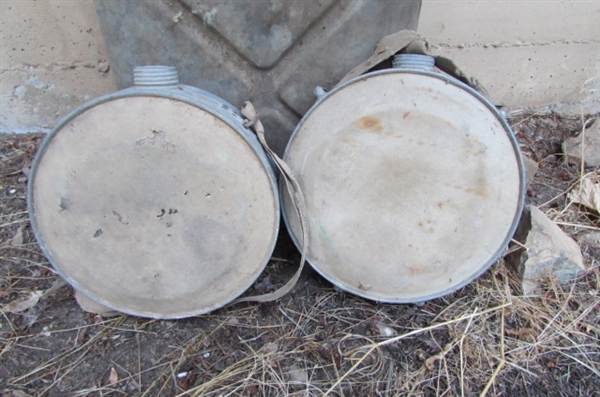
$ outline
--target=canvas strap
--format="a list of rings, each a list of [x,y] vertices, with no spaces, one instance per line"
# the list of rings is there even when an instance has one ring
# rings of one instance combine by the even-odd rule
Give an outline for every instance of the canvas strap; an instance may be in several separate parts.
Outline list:
[[[378,44],[373,54],[365,61],[346,74],[338,84],[342,84],[349,80],[359,76],[367,72],[380,63],[398,53],[432,55],[435,59],[435,66],[442,71],[468,85],[487,97],[487,92],[481,83],[476,78],[467,76],[451,59],[438,55],[431,54],[427,40],[417,32],[410,30],[402,30],[398,32],[384,37]]]
[[[253,128],[260,143],[269,157],[271,158],[278,169],[284,181],[287,191],[296,211],[300,223],[302,240],[299,242],[302,246],[300,264],[294,276],[284,285],[278,289],[270,293],[254,296],[243,297],[233,301],[233,304],[243,302],[267,302],[274,301],[282,297],[292,290],[299,278],[303,269],[306,259],[306,255],[308,251],[309,237],[308,223],[306,216],[306,207],[303,194],[300,186],[289,167],[268,145],[265,139],[265,131],[256,111],[252,104],[248,100],[241,109],[242,114],[246,119],[245,126]]]
[[[274,301],[282,297],[292,290],[299,278],[305,264],[309,241],[309,232],[304,197],[299,184],[288,165],[269,147],[265,139],[265,130],[254,107],[250,102],[246,102],[240,111],[246,119],[245,126],[253,128],[261,145],[281,173],[289,196],[292,201],[300,223],[302,240],[301,241],[302,248],[300,264],[294,276],[284,285],[273,292],[256,296],[242,297],[232,302],[233,304],[243,302],[267,302]],[[452,60],[442,56],[430,54],[429,47],[426,39],[415,31],[403,30],[396,33],[386,36],[380,41],[371,57],[347,73],[337,85],[364,74],[380,63],[398,53],[432,55],[435,59],[435,66],[442,71],[468,85],[478,91],[483,95],[487,97],[487,92],[481,83],[476,78],[467,76]]]

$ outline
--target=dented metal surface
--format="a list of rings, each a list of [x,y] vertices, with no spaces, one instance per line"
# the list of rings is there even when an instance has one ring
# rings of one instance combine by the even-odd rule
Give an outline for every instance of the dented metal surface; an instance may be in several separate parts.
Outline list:
[[[223,1],[215,0],[146,1],[130,0],[94,0],[110,57],[111,68],[119,88],[131,86],[130,70],[133,66],[143,64],[173,64],[179,68],[182,82],[210,91],[239,107],[246,100],[252,101],[265,125],[270,146],[281,154],[294,127],[314,101],[313,88],[318,85],[331,89],[346,72],[369,57],[380,38],[403,29],[416,29],[422,1],[404,0],[385,1],[361,0],[328,0],[306,1],[264,0]]]

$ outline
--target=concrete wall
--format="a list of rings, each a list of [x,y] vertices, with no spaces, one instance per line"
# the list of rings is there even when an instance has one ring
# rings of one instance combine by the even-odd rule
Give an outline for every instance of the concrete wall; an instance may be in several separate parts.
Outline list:
[[[583,103],[585,112],[597,112],[600,108],[599,89],[600,49],[600,1],[520,1],[500,0],[453,1],[423,0],[419,31],[428,37],[435,51],[453,58],[466,72],[480,78],[496,103],[513,108],[532,107],[537,109],[562,104],[558,109],[570,112],[579,112]],[[85,101],[115,90],[92,0],[0,0],[0,132],[48,131],[58,119]]]
[[[111,77],[105,48],[93,5],[91,0],[0,0],[0,132],[33,132],[49,130],[57,120],[82,103],[95,97],[114,91],[115,87]]]
[[[418,30],[429,39],[434,52],[452,58],[468,74],[477,77],[488,90],[494,103],[512,108],[530,107],[535,108],[549,107],[569,112],[580,112],[583,104],[583,112],[600,112],[600,1],[534,1],[495,0],[455,1],[423,0]]]

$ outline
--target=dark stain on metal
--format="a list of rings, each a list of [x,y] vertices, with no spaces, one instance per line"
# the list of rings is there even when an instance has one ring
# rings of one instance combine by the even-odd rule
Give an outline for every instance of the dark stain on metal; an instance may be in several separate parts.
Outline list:
[[[93,238],[97,238],[101,236],[103,234],[103,230],[101,229],[97,229],[93,236]]]
[[[174,153],[176,146],[166,139],[167,132],[156,130],[152,130],[152,136],[136,141],[135,146],[155,146],[163,149],[168,152]]]
[[[160,212],[159,216],[158,214],[157,217],[158,218],[162,218],[166,213],[165,209],[161,209]]]
[[[484,187],[482,187],[478,189],[471,188],[463,189],[466,193],[474,194],[481,197],[487,197],[487,194]]]
[[[418,222],[418,226],[422,229],[430,233],[434,233],[435,231],[435,229],[431,226],[432,222],[431,220],[427,220],[426,223],[426,224],[422,222]]]
[[[373,132],[380,132],[384,129],[379,119],[377,119],[371,116],[366,116],[359,119],[355,122],[355,126],[360,129],[367,130]]]
[[[58,212],[61,212],[69,209],[70,202],[69,201],[69,200],[63,197],[62,197],[60,201],[60,211]]]
[[[124,225],[128,225],[129,223],[124,221],[122,215],[117,212],[113,210],[113,215],[117,217],[118,222]]]
[[[170,215],[179,213],[178,212],[178,210],[176,209],[169,209],[169,210],[168,214]]]

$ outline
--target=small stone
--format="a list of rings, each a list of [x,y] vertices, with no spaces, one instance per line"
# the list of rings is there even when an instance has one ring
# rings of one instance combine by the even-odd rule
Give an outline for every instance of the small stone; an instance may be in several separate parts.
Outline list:
[[[109,65],[108,61],[100,61],[97,66],[97,70],[101,73],[105,74],[109,72],[110,68],[110,63]]]
[[[380,336],[387,337],[391,337],[395,335],[396,333],[396,331],[392,328],[384,324],[380,323],[378,323],[377,326]]]
[[[591,232],[586,232],[581,234],[576,237],[579,242],[582,243],[587,244],[591,246],[596,248],[600,248],[600,231],[593,231]]]
[[[526,246],[528,250],[519,250],[507,256],[507,263],[514,268],[522,279],[523,295],[538,295],[543,292],[543,284],[552,279],[560,284],[564,284],[581,275],[586,269],[581,251],[576,242],[568,236],[551,220],[541,211],[533,206],[527,206],[522,215],[521,220],[514,238]]]
[[[569,162],[577,164],[581,163],[582,159],[588,167],[596,167],[600,166],[600,119],[596,119],[583,133],[576,137],[566,139],[563,144],[563,150]],[[583,154],[582,151],[582,143],[583,145]]]

